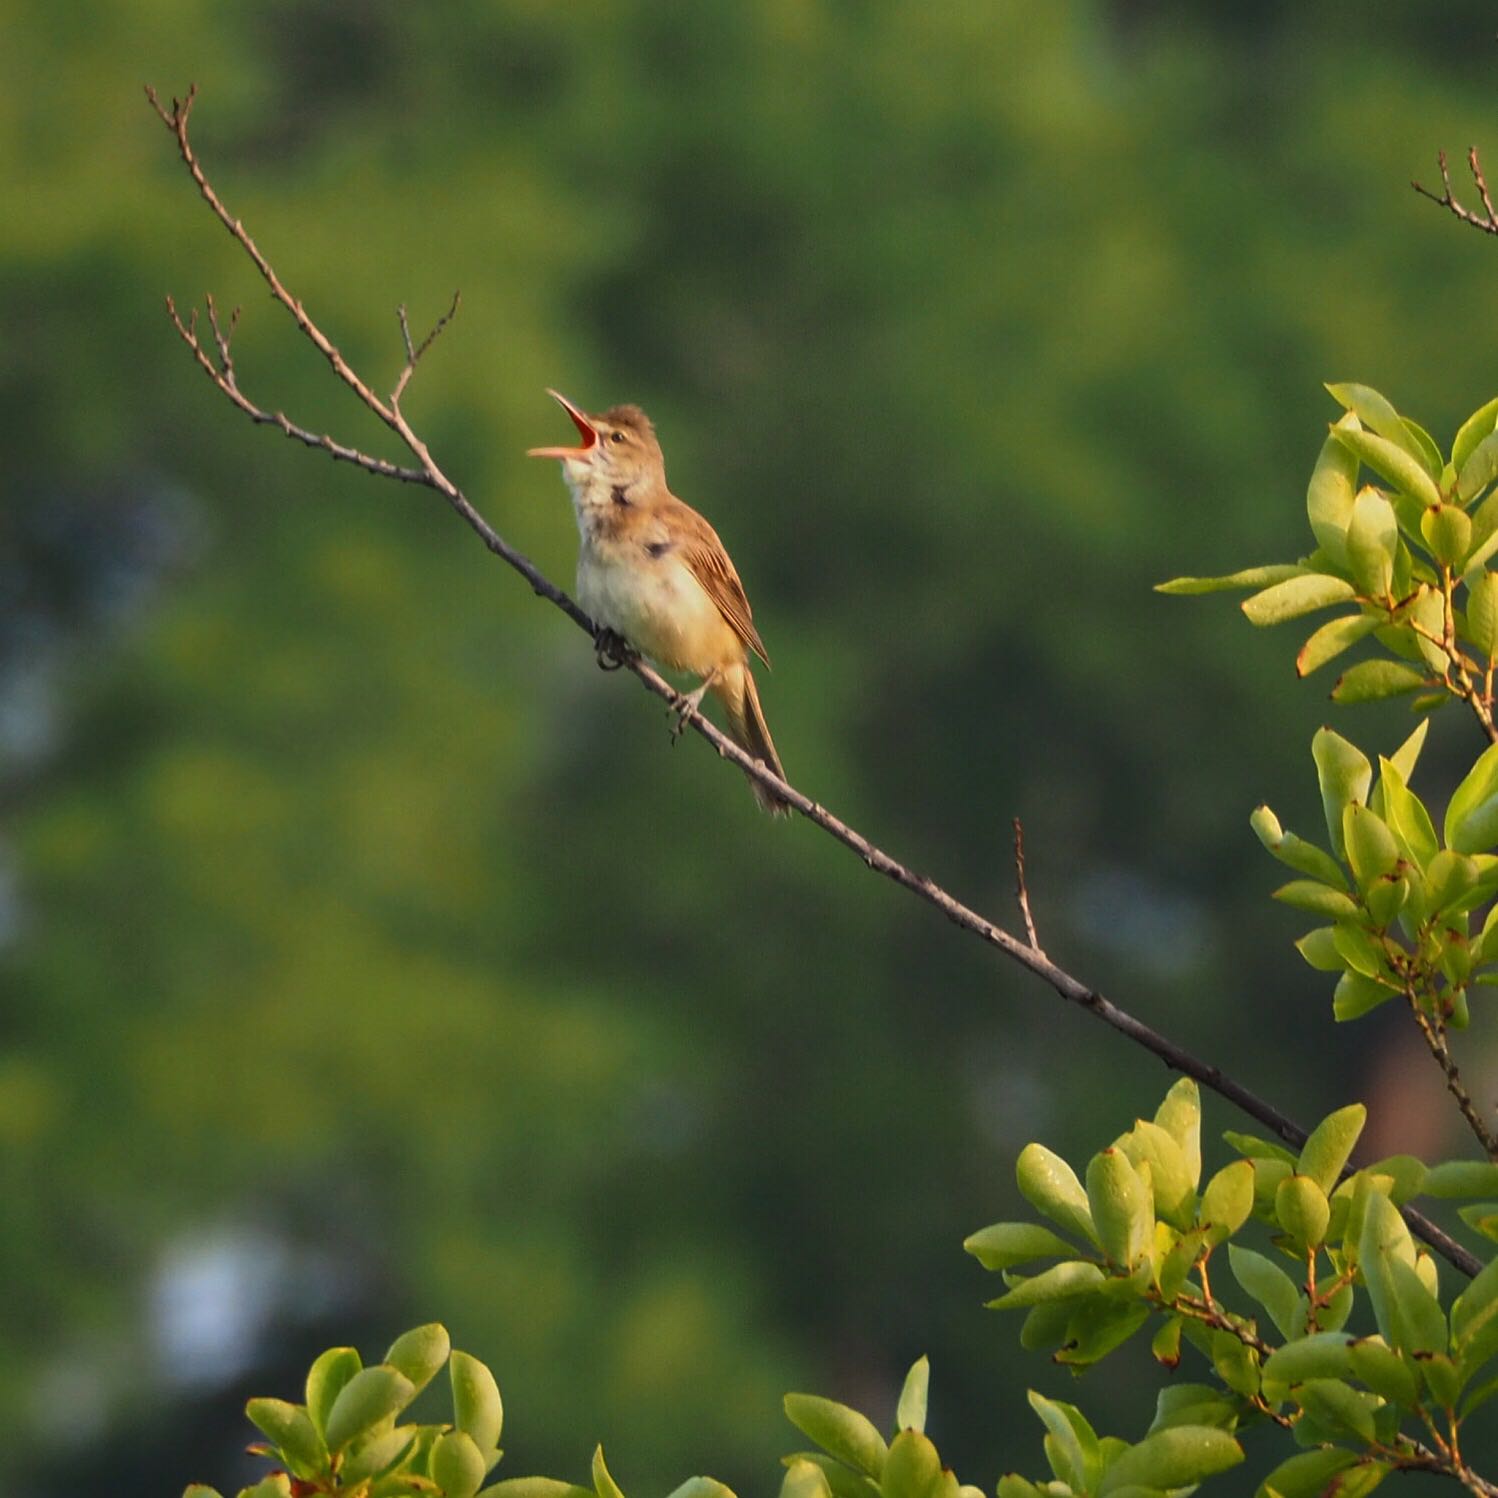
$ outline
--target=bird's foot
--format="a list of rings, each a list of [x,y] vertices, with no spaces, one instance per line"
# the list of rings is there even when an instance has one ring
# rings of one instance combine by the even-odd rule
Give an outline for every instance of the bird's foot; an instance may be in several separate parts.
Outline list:
[[[607,627],[599,627],[594,636],[595,658],[600,669],[607,671],[617,670],[627,662],[632,652],[624,638],[615,631]]]
[[[708,676],[693,692],[680,694],[670,711],[674,719],[670,732],[671,741],[673,746],[685,731],[688,721],[693,714],[699,711],[704,697],[712,683],[714,677]]]

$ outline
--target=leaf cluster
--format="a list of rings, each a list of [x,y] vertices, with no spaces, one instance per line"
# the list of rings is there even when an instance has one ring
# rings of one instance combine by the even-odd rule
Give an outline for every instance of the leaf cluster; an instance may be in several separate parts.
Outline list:
[[[1474,914],[1498,893],[1498,745],[1485,750],[1456,788],[1447,805],[1439,835],[1429,810],[1409,785],[1429,725],[1421,724],[1392,757],[1379,757],[1378,773],[1360,749],[1327,727],[1315,734],[1312,746],[1331,851],[1284,828],[1271,808],[1260,805],[1249,820],[1265,849],[1299,876],[1274,891],[1274,898],[1325,921],[1298,940],[1297,948],[1311,967],[1338,974],[1332,1007],[1337,1020],[1353,1020],[1397,996],[1437,1023],[1461,1030],[1469,1024],[1468,988],[1498,983],[1498,907],[1491,908],[1474,933]]]
[[[1368,386],[1346,383],[1326,387],[1345,412],[1330,426],[1308,486],[1306,506],[1316,549],[1293,563],[1252,567],[1219,577],[1180,577],[1157,586],[1160,592],[1184,595],[1243,588],[1254,590],[1241,607],[1253,624],[1267,627],[1335,607],[1343,610],[1308,636],[1296,658],[1297,672],[1306,676],[1367,639],[1381,652],[1344,670],[1330,694],[1340,704],[1413,694],[1416,710],[1428,710],[1454,698],[1470,702],[1491,726],[1493,669],[1498,656],[1498,576],[1488,566],[1498,549],[1498,398],[1485,403],[1462,424],[1445,456],[1425,429]]]
[[[331,1347],[315,1360],[306,1375],[304,1404],[276,1398],[251,1398],[245,1413],[266,1438],[250,1450],[277,1464],[275,1472],[240,1492],[237,1498],[305,1498],[334,1493],[354,1498],[474,1498],[502,1454],[498,1444],[503,1420],[502,1398],[490,1369],[477,1358],[452,1348],[447,1330],[436,1322],[412,1329],[396,1339],[380,1363],[364,1366],[355,1348]],[[400,1416],[445,1365],[451,1385],[452,1420],[438,1423],[397,1423]],[[215,1490],[195,1483],[187,1488],[183,1498],[219,1498]]]
[[[1139,1445],[1091,1441],[1081,1416],[1031,1397],[1048,1426],[1046,1449],[1054,1477],[1044,1492],[1101,1495],[1127,1488],[1140,1497],[1192,1483],[1229,1464],[1227,1438],[1267,1421],[1287,1428],[1306,1450],[1268,1475],[1259,1493],[1311,1498],[1339,1474],[1338,1493],[1367,1493],[1393,1469],[1438,1470],[1461,1476],[1460,1426],[1498,1392],[1498,1261],[1493,1262],[1458,1296],[1444,1303],[1436,1262],[1412,1241],[1398,1205],[1420,1191],[1446,1196],[1484,1195],[1498,1190],[1498,1165],[1463,1160],[1433,1169],[1402,1156],[1350,1172],[1346,1168],[1367,1114],[1360,1103],[1328,1115],[1297,1154],[1269,1141],[1230,1132],[1224,1137],[1240,1156],[1202,1183],[1199,1098],[1193,1081],[1175,1084],[1151,1120],[1142,1120],[1090,1159],[1082,1176],[1040,1143],[1027,1146],[1016,1165],[1019,1190],[1049,1222],[1001,1222],[971,1235],[964,1247],[1006,1282],[994,1309],[1024,1311],[1020,1343],[1080,1372],[1110,1354],[1153,1321],[1152,1355],[1173,1370],[1191,1349],[1214,1383],[1174,1385],[1162,1393],[1154,1426]],[[1194,1452],[1198,1470],[1150,1462],[1145,1452]],[[1038,1486],[1007,1478],[1002,1498],[1035,1497]],[[1267,1231],[1267,1243],[1252,1248],[1239,1236],[1254,1223]],[[1222,1249],[1234,1296],[1212,1272]]]

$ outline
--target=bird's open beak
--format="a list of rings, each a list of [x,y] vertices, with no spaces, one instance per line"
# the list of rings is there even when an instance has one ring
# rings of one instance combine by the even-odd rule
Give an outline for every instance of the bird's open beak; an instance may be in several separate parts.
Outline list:
[[[548,393],[563,407],[577,428],[582,440],[578,447],[557,446],[537,447],[528,450],[527,456],[558,459],[575,459],[584,457],[598,442],[598,433],[588,417],[574,404],[554,389],[548,389]]]

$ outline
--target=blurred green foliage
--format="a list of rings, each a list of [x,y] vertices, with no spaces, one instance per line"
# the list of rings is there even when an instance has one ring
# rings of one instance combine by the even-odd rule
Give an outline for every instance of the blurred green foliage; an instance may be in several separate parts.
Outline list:
[[[1078,1149],[1157,1094],[1157,1072],[802,828],[768,826],[712,755],[668,745],[659,710],[595,668],[585,641],[494,565],[430,495],[383,486],[247,426],[194,371],[160,311],[163,292],[245,303],[236,349],[246,390],[311,427],[381,446],[195,199],[139,89],[201,87],[194,137],[226,200],[359,367],[384,384],[398,368],[397,301],[422,325],[461,287],[465,308],[420,372],[406,405],[451,474],[505,534],[565,581],[575,540],[557,477],[520,454],[556,432],[545,384],[595,405],[633,398],[657,419],[676,491],[709,514],[737,560],[775,663],[765,706],[793,781],[992,911],[1008,904],[1007,820],[1024,816],[1041,937],[1058,956],[1307,1118],[1375,1088],[1380,1016],[1347,1051],[1272,915],[1242,817],[1266,793],[1294,826],[1318,814],[1300,756],[1324,700],[1233,618],[1149,596],[1159,577],[1295,553],[1327,372],[1403,392],[1442,437],[1493,386],[1487,336],[1498,258],[1403,186],[1491,127],[1492,20],[1484,6],[1241,5],[780,0],[495,0],[490,4],[3,0],[0,160],[11,206],[0,248],[0,545],[5,893],[0,954],[1,1461],[42,1491],[164,1492],[185,1463],[149,1440],[168,1403],[238,1402],[251,1360],[294,1380],[300,1354],[396,1304],[460,1324],[524,1416],[516,1469],[575,1472],[580,1442],[601,1436],[629,1492],[704,1468],[741,1487],[778,1456],[777,1400],[796,1384],[883,1410],[922,1351],[943,1368],[942,1455],[974,1474],[1029,1463],[1032,1422],[994,1423],[1038,1377],[974,1310],[983,1277],[951,1245],[1003,1207],[1012,1156],[1035,1134]],[[1132,1347],[1088,1381],[1099,1428],[1143,1430],[1155,1382],[1129,1376]],[[1391,753],[1410,721],[1392,705],[1365,709],[1358,741]],[[1426,763],[1465,764],[1471,743],[1453,718],[1434,732]],[[264,1323],[235,1358],[221,1316],[254,1301]],[[240,1243],[276,1284],[215,1279]],[[219,1350],[185,1385],[175,1335]]]

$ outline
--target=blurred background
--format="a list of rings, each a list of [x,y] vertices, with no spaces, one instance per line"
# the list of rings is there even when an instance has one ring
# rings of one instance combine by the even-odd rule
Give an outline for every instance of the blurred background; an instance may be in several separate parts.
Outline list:
[[[385,390],[399,368],[397,302],[423,327],[462,289],[463,311],[419,372],[406,407],[447,470],[507,537],[570,586],[576,533],[558,472],[521,454],[570,433],[547,384],[594,408],[635,399],[657,419],[675,490],[709,514],[738,562],[775,664],[763,699],[793,781],[986,912],[1013,919],[1009,818],[1023,816],[1040,937],[1058,960],[1304,1119],[1367,1098],[1370,1152],[1466,1153],[1433,1068],[1392,1014],[1339,1031],[1246,818],[1260,798],[1312,836],[1321,822],[1308,746],[1331,679],[1294,680],[1295,636],[1250,631],[1230,600],[1156,597],[1155,580],[1293,557],[1308,548],[1302,494],[1332,407],[1321,380],[1369,382],[1445,439],[1497,386],[1498,248],[1413,196],[1440,147],[1498,146],[1492,6],[1155,0],[573,0],[418,6],[389,0],[0,0],[0,435],[0,1480],[27,1498],[245,1482],[243,1397],[295,1393],[311,1353],[347,1341],[375,1357],[404,1326],[437,1317],[496,1370],[508,1408],[503,1474],[581,1475],[598,1439],[627,1492],[663,1491],[697,1470],[762,1493],[799,1440],[778,1409],[787,1388],[832,1394],[889,1421],[903,1369],[932,1355],[932,1435],[968,1482],[1044,1466],[1024,1387],[1079,1401],[1101,1429],[1138,1437],[1159,1383],[1142,1338],[1082,1382],[1016,1346],[1017,1322],[981,1310],[996,1285],[959,1248],[966,1232],[1019,1211],[1012,1159],[1032,1137],[1083,1160],[1161,1097],[1170,1075],[800,823],[775,825],[699,741],[668,749],[666,715],[480,547],[435,495],[379,482],[251,427],[199,375],[162,314],[163,293],[245,306],[236,351],[245,390],[311,428],[390,452],[199,202],[140,89],[200,87],[194,140],[221,194],[359,369]],[[1439,801],[1477,742],[1456,713],[1438,717],[1416,787]],[[1398,708],[1337,710],[1341,730],[1388,753],[1411,725]],[[1467,1064],[1491,1094],[1495,1054],[1473,1035]],[[1208,1097],[1207,1137],[1245,1121]]]

